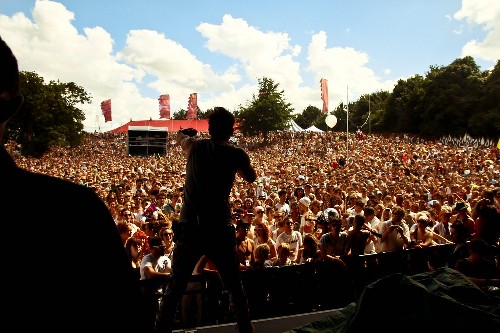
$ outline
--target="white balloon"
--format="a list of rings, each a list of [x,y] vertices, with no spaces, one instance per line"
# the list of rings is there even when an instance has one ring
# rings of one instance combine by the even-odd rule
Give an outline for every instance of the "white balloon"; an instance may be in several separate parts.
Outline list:
[[[335,115],[330,114],[325,118],[325,122],[329,128],[333,128],[336,124],[337,123],[337,119]]]

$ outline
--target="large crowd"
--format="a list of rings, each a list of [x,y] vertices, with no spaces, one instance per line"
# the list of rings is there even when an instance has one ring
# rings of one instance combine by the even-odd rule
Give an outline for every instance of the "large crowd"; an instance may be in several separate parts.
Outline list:
[[[235,228],[244,230],[237,235],[241,249],[241,269],[300,263],[311,260],[337,258],[346,255],[373,253],[456,242],[451,226],[458,220],[464,224],[467,240],[482,238],[490,245],[499,246],[500,182],[500,155],[497,147],[474,147],[445,145],[438,142],[393,135],[387,137],[380,135],[350,136],[347,142],[345,133],[329,131],[324,133],[308,132],[283,132],[269,133],[267,138],[236,135],[231,142],[247,150],[258,175],[257,181],[249,185],[237,177],[229,199],[234,217]],[[125,244],[129,238],[142,239],[141,248],[131,262],[139,269],[142,257],[152,251],[146,240],[153,236],[163,237],[177,218],[182,204],[185,157],[173,139],[169,139],[166,154],[150,156],[129,156],[126,134],[95,133],[86,135],[83,145],[75,149],[54,148],[41,159],[22,156],[12,141],[5,145],[21,168],[66,179],[92,188],[107,205],[116,222]],[[167,254],[171,253],[174,243],[165,236]],[[495,210],[497,214],[484,213],[486,207]]]

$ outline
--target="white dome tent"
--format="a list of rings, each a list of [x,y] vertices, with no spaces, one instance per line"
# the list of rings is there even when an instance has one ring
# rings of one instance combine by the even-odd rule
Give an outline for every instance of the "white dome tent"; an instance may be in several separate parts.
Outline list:
[[[322,132],[320,133],[324,132],[322,130],[318,128],[313,125],[311,126],[306,129],[305,130],[305,131],[316,132]]]
[[[296,124],[294,120],[290,120],[288,123],[286,128],[285,131],[298,132],[300,132],[305,131],[297,124]]]

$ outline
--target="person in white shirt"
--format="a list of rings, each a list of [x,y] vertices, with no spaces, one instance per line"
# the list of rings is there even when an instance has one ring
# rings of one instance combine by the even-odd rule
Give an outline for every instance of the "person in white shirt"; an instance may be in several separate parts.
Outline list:
[[[392,211],[392,217],[388,220],[383,223],[380,229],[380,233],[382,234],[381,243],[382,241],[382,251],[384,252],[399,251],[407,248],[410,242],[410,234],[408,225],[403,221],[405,214],[405,212],[402,207],[398,206],[393,206]]]
[[[313,213],[312,212],[309,207],[310,207],[311,201],[307,196],[303,196],[305,197],[300,198],[298,202],[299,211],[300,217],[300,222],[299,231],[304,238],[305,234],[305,230],[304,229],[307,222],[305,217],[311,213]]]
[[[167,255],[164,254],[165,250],[165,244],[160,237],[156,236],[148,238],[148,242],[152,252],[144,256],[141,261],[140,268],[140,280],[157,279],[158,283],[150,284],[145,284],[141,286],[142,293],[145,295],[150,295],[162,293],[162,287],[161,278],[166,278],[170,276],[171,268],[171,262]]]
[[[450,229],[450,219],[452,215],[452,211],[451,207],[447,205],[442,205],[440,213],[438,217],[438,221],[433,228],[433,232],[444,238],[449,241],[453,241],[452,240]],[[443,244],[448,243],[444,240],[438,240],[438,243]]]
[[[284,220],[285,216],[283,213],[284,212],[277,211],[279,212],[276,212],[274,217],[275,221],[275,227],[273,231],[272,229],[272,238],[275,242],[276,241],[278,236],[283,232],[284,232],[285,228],[286,228]]]
[[[281,189],[278,193],[279,202],[275,204],[277,211],[280,211],[284,213],[284,215],[288,215],[290,212],[290,207],[288,203],[286,201],[287,196],[287,192],[285,189]]]
[[[366,224],[380,234],[380,226],[381,228],[380,220],[375,214],[374,208],[370,206],[365,206],[364,213]],[[365,249],[365,253],[380,253],[382,250],[382,246],[381,241],[379,237],[372,237],[370,241],[367,245]]]
[[[148,254],[141,260],[140,275],[141,280],[151,279],[157,277],[167,277],[170,275],[171,267],[171,262],[169,258],[164,254],[165,250],[165,244],[160,237],[156,236],[148,238],[148,242],[152,252]]]
[[[363,215],[364,215],[364,211],[363,210],[365,206],[364,202],[360,199],[358,199],[353,207],[347,210],[347,211],[349,214],[349,216],[354,216],[358,214]]]
[[[300,232],[293,229],[294,223],[292,217],[286,217],[284,221],[285,223],[285,231],[278,235],[276,242],[276,248],[278,248],[281,243],[288,243],[290,247],[290,258],[292,262],[295,262],[297,258],[299,248],[303,246],[302,240],[302,236]]]

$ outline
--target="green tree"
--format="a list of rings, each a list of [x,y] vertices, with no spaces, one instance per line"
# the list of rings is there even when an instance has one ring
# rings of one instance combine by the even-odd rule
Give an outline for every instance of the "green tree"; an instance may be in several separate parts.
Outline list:
[[[387,100],[383,121],[383,129],[388,132],[418,133],[420,122],[420,110],[422,106],[422,101],[424,97],[424,77],[417,75],[404,80],[399,80],[392,92]]]
[[[335,131],[344,132],[346,131],[347,121],[347,105],[342,102],[341,102],[331,113],[336,116],[337,120],[337,123],[334,128]]]
[[[349,104],[349,131],[353,132],[359,129],[365,132],[369,131],[371,112],[371,98],[369,98],[369,95],[362,95],[358,100],[353,102]]]
[[[23,154],[39,157],[48,151],[53,146],[75,147],[80,145],[84,139],[83,124],[85,117],[84,112],[75,106],[81,104],[90,103],[91,99],[90,95],[81,87],[72,82],[63,84],[59,81],[50,81],[47,85],[42,78],[33,72],[20,72],[20,92],[25,96],[25,101],[21,110],[9,123],[6,138],[14,140],[21,144]]]
[[[288,123],[292,118],[292,113],[294,110],[291,106],[291,104],[286,102],[284,98],[284,91],[278,91],[279,85],[271,79],[265,77],[258,80],[259,86],[259,91],[258,96],[254,95],[251,101],[244,107],[240,105],[238,110],[235,114],[238,118],[239,123],[238,128],[244,135],[262,135],[266,143],[270,131],[285,130]]]
[[[200,109],[198,109],[197,115],[197,119],[207,119],[209,114],[213,109],[209,109],[204,112]]]
[[[324,131],[326,131],[330,130],[325,121],[327,116],[330,113],[323,113],[320,109],[320,113],[313,122],[312,125]]]
[[[186,119],[187,112],[188,111],[184,109],[180,109],[175,113],[173,114],[172,119],[177,120],[182,120]]]
[[[177,120],[186,120],[187,110],[181,109],[172,115],[172,119]],[[208,110],[204,112],[200,109],[198,107],[197,115],[197,119],[207,119],[209,112],[213,109],[208,109]]]
[[[366,104],[362,108],[368,111],[369,117],[367,126],[368,130],[364,129],[367,133],[371,133],[373,131],[377,132],[381,132],[383,116],[386,109],[387,102],[392,93],[385,91],[379,91],[363,97]]]
[[[476,102],[479,98],[488,74],[487,72],[481,72],[479,68],[472,57],[468,56],[454,61],[448,66],[444,67],[439,67],[431,66],[430,72],[427,75],[424,84],[425,93],[422,103],[419,133],[424,136],[437,137],[445,135],[458,136],[462,136],[466,133],[470,133],[469,120],[476,110]]]
[[[480,98],[475,106],[476,110],[469,120],[469,125],[470,135],[474,137],[487,137],[496,140],[500,135],[500,60],[498,60],[494,68],[488,77],[480,94]]]
[[[302,113],[297,116],[294,121],[301,127],[305,129],[313,125],[317,118],[321,116],[322,112],[320,109],[314,106],[309,105],[309,106],[304,109]]]

